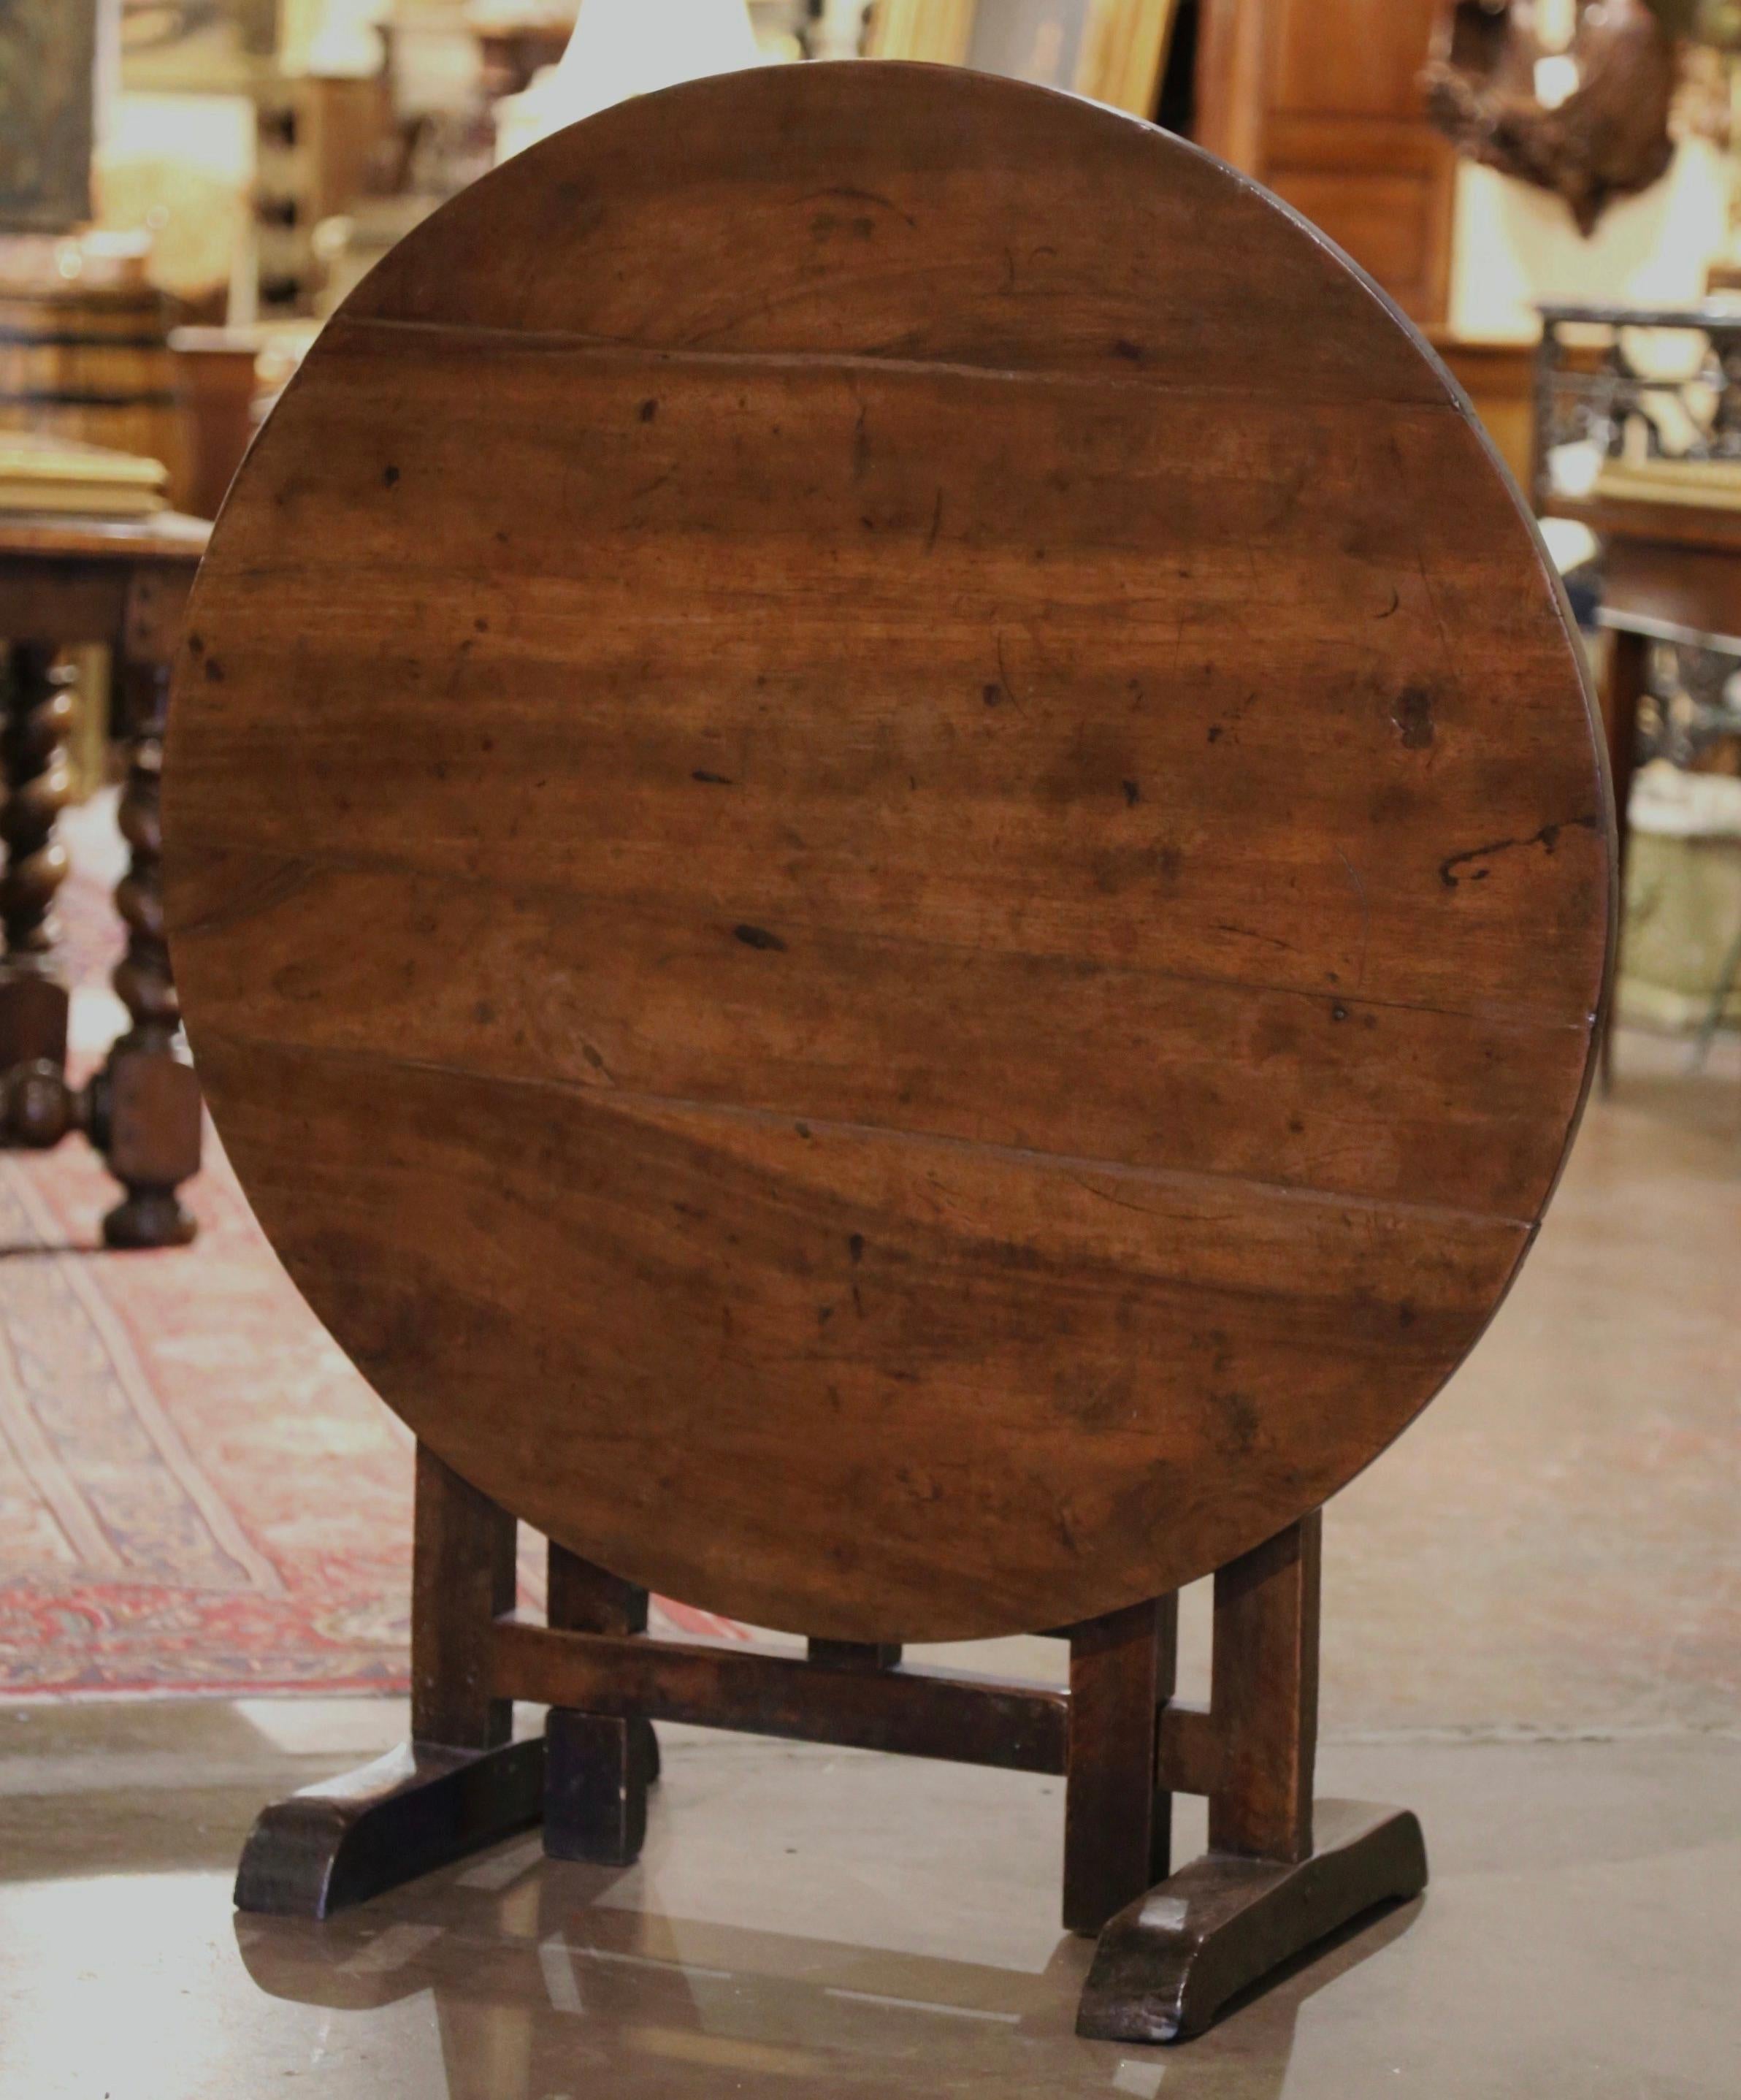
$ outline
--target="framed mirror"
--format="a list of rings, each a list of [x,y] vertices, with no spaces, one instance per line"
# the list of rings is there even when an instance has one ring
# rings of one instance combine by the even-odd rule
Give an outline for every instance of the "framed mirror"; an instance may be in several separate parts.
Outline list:
[[[1177,0],[880,0],[873,15],[866,50],[868,56],[959,64],[1069,90],[1145,117],[1153,115],[1177,8]]]
[[[13,0],[0,10],[0,231],[58,233],[69,230],[90,217],[98,26],[98,0]]]

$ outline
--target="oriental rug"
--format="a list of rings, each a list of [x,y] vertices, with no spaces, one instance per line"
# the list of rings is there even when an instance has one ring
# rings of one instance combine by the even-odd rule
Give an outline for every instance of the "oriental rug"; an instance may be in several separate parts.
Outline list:
[[[264,1240],[208,1125],[206,1169],[185,1193],[201,1229],[189,1249],[115,1254],[100,1247],[100,1218],[116,1195],[96,1157],[76,1137],[47,1154],[0,1152],[0,1700],[143,1694],[402,1692],[406,1687],[412,1441],[315,1321]],[[73,817],[74,872],[61,896],[64,965],[78,985],[74,1052],[117,1018],[100,990],[120,943],[106,895],[118,848],[106,806]],[[660,1604],[664,1630],[740,1639],[744,1630],[702,1612]],[[542,1603],[537,1542],[522,1533],[522,1588],[529,1604]]]

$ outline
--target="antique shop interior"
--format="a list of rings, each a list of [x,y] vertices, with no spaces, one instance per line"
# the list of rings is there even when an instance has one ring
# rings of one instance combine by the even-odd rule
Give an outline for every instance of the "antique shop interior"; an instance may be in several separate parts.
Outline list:
[[[0,2100],[548,2100],[974,2094],[1183,2100],[1734,2100],[1741,2008],[1741,0],[0,0]]]

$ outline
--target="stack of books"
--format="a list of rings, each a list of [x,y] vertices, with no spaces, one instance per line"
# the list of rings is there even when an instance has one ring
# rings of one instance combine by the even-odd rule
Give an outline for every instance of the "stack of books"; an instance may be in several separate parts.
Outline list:
[[[148,517],[168,508],[167,469],[156,461],[41,433],[0,429],[0,513],[71,515],[118,519]]]
[[[1598,497],[1729,510],[1741,510],[1741,461],[1659,457],[1629,461],[1605,460],[1597,474],[1592,492]]]

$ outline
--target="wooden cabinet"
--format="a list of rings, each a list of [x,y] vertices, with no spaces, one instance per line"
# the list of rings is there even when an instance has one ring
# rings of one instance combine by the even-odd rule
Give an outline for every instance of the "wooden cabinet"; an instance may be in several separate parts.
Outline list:
[[[257,89],[258,170],[255,210],[262,316],[274,318],[312,312],[322,276],[314,244],[314,230],[322,218],[347,210],[365,189],[371,156],[390,129],[391,113],[384,79],[275,75]]]
[[[1437,0],[1205,0],[1198,58],[1197,136],[1203,145],[1263,181],[1336,240],[1417,321],[1439,321],[1446,312],[1455,154],[1427,122],[1418,82],[1431,38]]]

